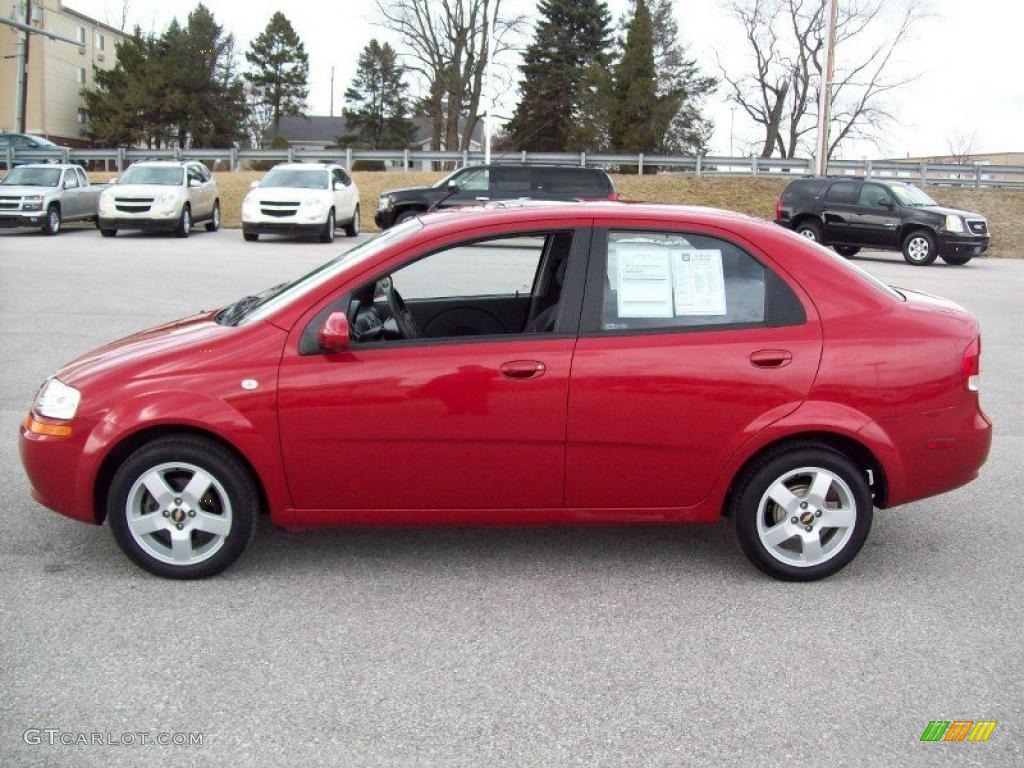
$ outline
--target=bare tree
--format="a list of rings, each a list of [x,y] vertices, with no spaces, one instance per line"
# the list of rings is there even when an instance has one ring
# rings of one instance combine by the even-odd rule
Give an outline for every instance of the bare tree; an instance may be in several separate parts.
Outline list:
[[[116,27],[123,32],[127,30],[129,17],[131,9],[131,4],[130,0],[122,0],[120,7],[116,14],[116,17],[112,19],[110,10],[105,5],[104,12],[107,23]]]
[[[719,64],[730,98],[765,132],[760,156],[794,157],[802,151],[807,151],[817,124],[817,109],[824,65],[827,0],[732,0],[727,9],[742,24],[746,46],[753,61],[752,71],[740,75],[732,74]],[[840,6],[836,34],[836,66],[832,94],[829,156],[845,141],[852,138],[876,140],[885,124],[894,118],[887,105],[888,94],[916,79],[917,75],[894,77],[891,72],[897,52],[910,36],[913,27],[928,16],[927,0],[845,0]]]
[[[954,163],[963,165],[972,162],[974,156],[977,152],[977,132],[958,129],[949,135],[947,142],[950,157]]]
[[[482,85],[489,52],[493,46],[495,56],[512,49],[510,42],[526,19],[502,13],[502,0],[376,0],[379,23],[399,35],[407,69],[419,78],[423,93],[422,110],[432,122],[434,149],[468,149],[477,123],[481,116]],[[490,22],[496,16],[492,41]],[[459,121],[464,118],[465,124],[460,134]]]

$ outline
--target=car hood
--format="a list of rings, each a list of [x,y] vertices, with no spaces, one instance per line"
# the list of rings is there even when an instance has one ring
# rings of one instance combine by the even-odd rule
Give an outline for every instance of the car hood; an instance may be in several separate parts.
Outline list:
[[[937,206],[927,206],[917,207],[913,209],[934,213],[944,216],[949,215],[956,215],[964,218],[977,219],[986,219],[983,215],[973,212],[966,211],[959,209],[954,209],[936,205]]]
[[[46,186],[30,186],[12,185],[8,186],[0,185],[0,196],[10,196],[41,195],[51,194],[58,191],[58,187]]]
[[[387,190],[381,193],[381,196],[388,195],[395,195],[407,193],[416,193],[443,192],[440,188],[416,186],[412,186],[408,187]]]
[[[183,191],[183,187],[175,185],[139,184],[118,184],[111,185],[106,189],[118,197],[125,196],[129,197],[134,196],[151,196],[155,197],[169,192],[179,194]]]

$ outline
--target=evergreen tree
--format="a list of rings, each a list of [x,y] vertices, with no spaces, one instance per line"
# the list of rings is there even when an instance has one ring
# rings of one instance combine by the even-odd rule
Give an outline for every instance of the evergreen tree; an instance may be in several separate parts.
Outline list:
[[[364,48],[359,58],[357,72],[344,97],[350,106],[342,110],[350,132],[337,138],[339,145],[375,149],[408,147],[414,140],[415,126],[408,116],[409,108],[403,66],[398,63],[395,51],[388,43],[381,44],[373,38]]]
[[[521,66],[521,98],[508,128],[511,142],[518,149],[538,151],[597,150],[604,147],[607,131],[606,90],[610,40],[610,14],[604,0],[540,0],[538,7],[540,16],[533,41],[525,52]]]
[[[259,91],[261,100],[270,108],[275,135],[278,131],[282,115],[303,115],[308,93],[308,57],[303,44],[287,18],[280,12],[275,12],[265,30],[253,40],[245,57],[252,69],[245,77]]]
[[[615,150],[627,152],[652,152],[661,146],[664,138],[664,109],[658,97],[657,78],[654,55],[654,40],[652,19],[646,0],[636,0],[627,30],[620,60],[615,67],[610,132],[612,146]]]

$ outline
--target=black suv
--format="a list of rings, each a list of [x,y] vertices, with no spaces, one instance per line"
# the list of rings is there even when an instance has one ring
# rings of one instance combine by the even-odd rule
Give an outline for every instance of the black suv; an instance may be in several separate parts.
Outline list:
[[[776,223],[791,229],[809,239],[833,246],[842,256],[853,256],[862,248],[902,251],[906,262],[918,266],[930,264],[939,256],[948,264],[962,265],[989,249],[990,237],[986,219],[981,215],[940,206],[919,188],[902,182],[848,178],[817,178],[798,179],[791,182],[776,205]]]
[[[436,207],[479,205],[492,201],[525,199],[542,200],[563,200],[620,199],[606,171],[592,168],[565,166],[490,165],[465,167],[450,174],[429,187],[402,188],[385,192],[379,198],[375,221],[381,230]]]

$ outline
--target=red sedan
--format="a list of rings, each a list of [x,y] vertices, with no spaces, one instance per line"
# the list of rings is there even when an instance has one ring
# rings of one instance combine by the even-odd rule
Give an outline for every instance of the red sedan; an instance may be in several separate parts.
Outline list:
[[[960,487],[976,477],[989,452],[991,425],[978,404],[980,332],[974,316],[947,299],[889,288],[831,252],[769,223],[714,210],[605,203],[513,207],[432,214],[403,223],[296,280],[213,312],[151,329],[101,348],[66,366],[44,384],[21,430],[21,456],[38,502],[89,524],[108,521],[119,545],[138,565],[164,577],[193,578],[215,574],[234,561],[252,538],[257,516],[266,511],[277,526],[639,524],[709,523],[730,515],[743,549],[756,566],[779,579],[810,580],[833,574],[853,559],[868,535],[874,508],[892,507]]]

